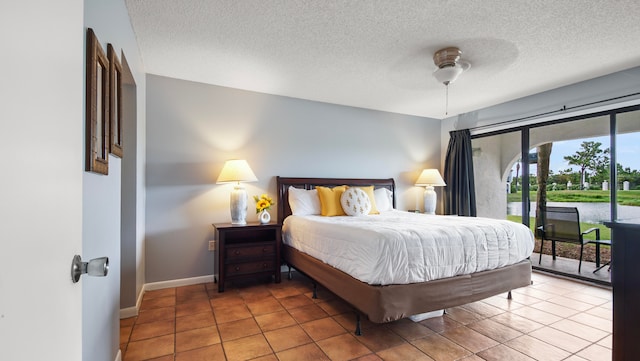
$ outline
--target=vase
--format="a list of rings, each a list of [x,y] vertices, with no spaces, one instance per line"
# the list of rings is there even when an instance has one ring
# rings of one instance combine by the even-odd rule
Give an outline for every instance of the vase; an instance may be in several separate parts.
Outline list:
[[[267,210],[264,210],[259,213],[259,220],[261,224],[266,224],[270,222],[271,218],[270,214],[269,213]]]

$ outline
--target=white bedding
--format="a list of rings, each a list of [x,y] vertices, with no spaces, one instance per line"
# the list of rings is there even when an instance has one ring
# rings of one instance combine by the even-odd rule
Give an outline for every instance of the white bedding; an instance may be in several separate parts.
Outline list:
[[[509,221],[476,217],[434,216],[394,210],[376,215],[357,217],[288,216],[283,223],[283,242],[332,266],[341,270],[359,280],[374,285],[401,284],[421,282],[493,269],[516,263],[530,256],[534,246],[534,238],[531,231],[524,225]]]

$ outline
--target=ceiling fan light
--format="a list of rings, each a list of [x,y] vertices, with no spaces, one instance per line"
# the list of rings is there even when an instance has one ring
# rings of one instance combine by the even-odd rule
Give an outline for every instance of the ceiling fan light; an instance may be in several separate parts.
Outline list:
[[[433,74],[433,75],[439,83],[443,83],[443,84],[447,85],[454,82],[457,78],[464,70],[460,65],[456,64],[456,65],[436,69]]]

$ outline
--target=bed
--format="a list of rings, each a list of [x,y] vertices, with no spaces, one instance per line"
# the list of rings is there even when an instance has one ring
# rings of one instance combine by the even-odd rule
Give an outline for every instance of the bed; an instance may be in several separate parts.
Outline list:
[[[310,250],[296,245],[296,223],[307,221],[314,233],[308,230],[298,231],[302,239],[318,237],[315,232],[322,227],[317,224],[320,216],[293,216],[289,198],[290,187],[300,190],[313,190],[316,186],[329,187],[344,185],[355,187],[373,186],[374,190],[387,189],[390,196],[390,206],[395,209],[395,183],[393,179],[300,178],[277,177],[278,198],[277,203],[279,223],[283,224],[283,259],[286,264],[305,275],[332,292],[355,308],[358,321],[356,333],[360,334],[359,323],[360,314],[367,316],[370,321],[377,323],[389,322],[414,315],[453,307],[473,302],[518,288],[531,285],[531,264],[528,257],[533,249],[533,237],[527,227],[513,223],[519,234],[510,236],[525,245],[527,249],[521,250],[508,261],[480,261],[486,269],[479,271],[456,268],[451,276],[437,272],[421,272],[428,276],[422,280],[413,275],[387,279],[374,278],[370,279],[345,266],[355,262],[353,258],[335,266],[323,259],[323,255],[337,243],[327,243],[314,258]],[[429,219],[441,221],[470,223],[474,218],[418,215],[396,210],[390,213],[394,224],[403,212],[416,223],[417,217],[424,217],[426,224]],[[326,227],[329,232],[323,241],[340,234],[340,226],[333,226],[329,223]],[[355,222],[358,217],[322,217]],[[368,230],[363,229],[361,233],[370,238],[377,238]],[[380,215],[372,215],[376,222],[382,222]],[[449,223],[445,223],[445,228],[456,229]],[[394,260],[387,265],[405,262]],[[339,254],[350,253],[340,250]]]

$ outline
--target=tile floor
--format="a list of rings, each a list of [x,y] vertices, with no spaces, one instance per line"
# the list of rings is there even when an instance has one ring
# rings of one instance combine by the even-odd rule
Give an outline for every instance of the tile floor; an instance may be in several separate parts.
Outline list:
[[[520,360],[611,360],[612,333],[612,291],[542,274],[534,273],[532,286],[513,291],[513,300],[506,300],[506,294],[447,310],[446,315],[416,323],[406,319],[386,324],[375,324],[363,321],[363,336],[354,336],[355,317],[349,306],[336,297],[319,287],[319,299],[311,299],[311,283],[304,277],[297,274],[291,282],[284,277],[281,284],[258,283],[241,285],[228,284],[224,293],[218,293],[216,284],[202,284],[145,292],[138,317],[121,320],[120,336],[123,361],[250,360]]]

